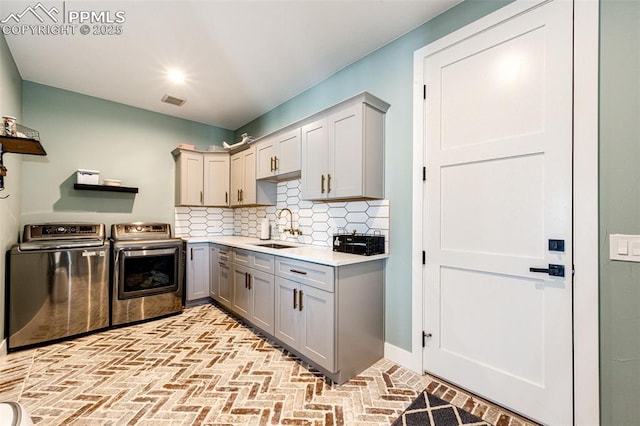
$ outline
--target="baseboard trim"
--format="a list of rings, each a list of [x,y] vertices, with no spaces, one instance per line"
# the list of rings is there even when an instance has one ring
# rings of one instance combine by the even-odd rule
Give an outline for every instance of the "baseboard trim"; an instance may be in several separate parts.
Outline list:
[[[416,369],[413,361],[414,359],[412,352],[406,350],[386,342],[385,341],[384,348],[384,357],[389,360],[404,367],[413,371],[417,373],[422,374],[422,372]]]

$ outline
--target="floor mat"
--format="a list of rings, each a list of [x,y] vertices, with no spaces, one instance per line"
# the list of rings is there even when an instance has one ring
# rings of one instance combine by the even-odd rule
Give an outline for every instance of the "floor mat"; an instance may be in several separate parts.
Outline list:
[[[448,426],[471,425],[488,425],[490,424],[477,417],[435,396],[430,394],[425,390],[419,395],[401,415],[393,422],[392,426]]]

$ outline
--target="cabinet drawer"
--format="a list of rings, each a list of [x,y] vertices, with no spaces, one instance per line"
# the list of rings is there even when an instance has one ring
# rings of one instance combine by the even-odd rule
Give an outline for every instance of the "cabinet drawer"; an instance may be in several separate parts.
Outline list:
[[[213,246],[216,247],[217,251],[217,260],[220,262],[226,263],[232,261],[233,259],[233,251],[230,247],[217,245]]]
[[[275,262],[275,275],[297,282],[302,283],[325,291],[334,292],[334,268],[330,266],[301,261],[280,257],[276,257]]]
[[[237,248],[233,250],[233,262],[235,265],[239,265],[249,267],[250,265],[250,258],[251,252],[246,250],[238,249]]]
[[[272,274],[274,273],[274,256],[269,254],[240,249],[235,249],[233,259],[234,264],[244,266]]]

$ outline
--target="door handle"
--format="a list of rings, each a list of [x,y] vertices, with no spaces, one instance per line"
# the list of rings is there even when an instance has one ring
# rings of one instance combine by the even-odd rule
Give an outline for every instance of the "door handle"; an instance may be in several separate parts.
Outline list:
[[[301,312],[303,309],[303,292],[301,289],[298,294],[299,296],[299,311]]]
[[[248,290],[251,290],[251,286],[252,276],[249,272],[248,277]]]
[[[271,157],[270,160],[270,171],[273,172],[274,170],[274,157]]]
[[[248,288],[248,273],[245,272],[245,288]]]
[[[565,276],[565,269],[564,265],[550,264],[549,263],[548,268],[540,268],[530,267],[529,270],[530,272],[541,273],[546,273],[550,276],[554,276],[563,277]]]
[[[296,310],[297,308],[297,289],[294,289],[293,292],[293,309]]]
[[[321,193],[323,193],[324,195],[325,189],[325,176],[323,175],[321,175]]]
[[[193,248],[190,248],[190,259],[192,262],[193,258]]]
[[[330,193],[331,191],[331,176],[330,174],[326,175],[328,176],[327,181],[327,193]]]
[[[225,204],[228,204],[228,193],[229,192],[225,191]]]
[[[278,161],[279,161],[276,155],[274,158],[274,171],[277,171],[279,167],[278,165]]]

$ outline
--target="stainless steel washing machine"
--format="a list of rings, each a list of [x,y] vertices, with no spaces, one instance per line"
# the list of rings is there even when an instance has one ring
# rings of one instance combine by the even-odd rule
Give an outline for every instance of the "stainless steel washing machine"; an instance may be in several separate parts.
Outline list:
[[[109,244],[105,237],[105,225],[80,223],[72,224],[50,223],[24,226],[22,243],[13,246],[7,255],[8,281],[6,288],[7,309],[6,314],[6,333],[8,351],[24,348],[83,334],[109,327]]]

